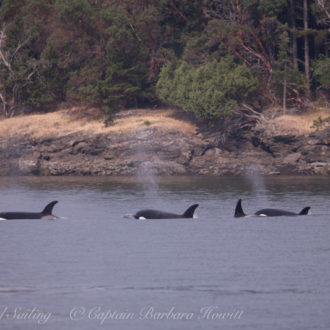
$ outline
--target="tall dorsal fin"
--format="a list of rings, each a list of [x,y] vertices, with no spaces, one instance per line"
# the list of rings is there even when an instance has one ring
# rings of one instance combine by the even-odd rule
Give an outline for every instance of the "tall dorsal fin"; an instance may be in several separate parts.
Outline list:
[[[53,201],[49,203],[44,209],[41,213],[44,215],[51,215],[52,213],[53,208],[56,203],[58,203],[58,201]]]
[[[239,199],[236,205],[234,217],[242,217],[246,216],[246,215],[243,210],[242,207],[241,203],[242,201],[243,200]]]
[[[193,218],[195,210],[199,205],[200,204],[195,204],[191,206],[183,213],[182,217],[183,216],[185,218]]]

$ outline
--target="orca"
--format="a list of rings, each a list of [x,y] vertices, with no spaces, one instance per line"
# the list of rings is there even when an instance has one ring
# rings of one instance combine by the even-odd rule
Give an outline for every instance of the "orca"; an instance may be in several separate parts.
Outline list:
[[[143,220],[148,219],[168,219],[189,218],[193,218],[195,210],[199,205],[200,204],[195,204],[191,206],[182,214],[176,214],[157,210],[149,209],[142,210],[137,212],[134,216],[135,219]]]
[[[296,213],[289,211],[278,209],[274,209],[270,208],[266,209],[262,209],[258,211],[251,215],[246,215],[243,210],[241,204],[242,200],[240,199],[239,199],[236,205],[234,216],[235,217],[240,217],[261,216],[267,216],[271,217],[272,216],[290,216],[307,215],[309,211],[310,207],[306,207],[301,210],[300,213]]]
[[[29,219],[53,219],[58,218],[52,214],[52,212],[54,205],[59,202],[57,201],[53,201],[46,205],[46,206],[43,211],[39,213],[29,212],[4,212],[0,213],[0,219],[3,220],[8,220]]]

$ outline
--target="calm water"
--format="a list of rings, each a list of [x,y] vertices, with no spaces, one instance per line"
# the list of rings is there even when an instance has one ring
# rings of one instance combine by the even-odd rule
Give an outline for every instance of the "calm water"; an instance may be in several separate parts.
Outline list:
[[[315,329],[330,329],[330,178],[271,178],[250,177],[209,179],[177,178],[155,182],[149,178],[139,181],[96,178],[50,178],[0,179],[0,211],[28,210],[39,211],[51,200],[60,200],[53,213],[66,219],[56,220],[0,221],[1,252],[0,261],[0,329],[7,329],[162,329]],[[238,219],[232,218],[237,198],[242,198],[246,214],[265,207],[277,207],[298,212],[305,206],[311,206],[312,215],[299,217],[258,218]],[[181,214],[190,204],[200,203],[195,219],[140,221],[123,217],[143,208],[157,208]]]

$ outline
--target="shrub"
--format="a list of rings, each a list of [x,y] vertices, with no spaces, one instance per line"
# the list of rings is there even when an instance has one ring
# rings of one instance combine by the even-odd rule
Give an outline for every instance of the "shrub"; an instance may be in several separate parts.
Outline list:
[[[197,119],[202,120],[210,120],[221,119],[232,114],[241,101],[246,100],[256,89],[257,85],[257,81],[253,76],[250,70],[244,65],[235,63],[231,57],[223,57],[220,62],[214,61],[196,68],[185,62],[180,63],[177,68],[173,68],[172,64],[165,66],[161,71],[159,79],[156,85],[156,92],[158,97],[167,104],[177,106],[188,112],[192,112]]]
[[[313,125],[309,128],[313,128],[317,130],[318,132],[318,130],[323,128],[329,124],[330,122],[330,116],[327,117],[323,119],[320,115],[317,120],[313,120]]]

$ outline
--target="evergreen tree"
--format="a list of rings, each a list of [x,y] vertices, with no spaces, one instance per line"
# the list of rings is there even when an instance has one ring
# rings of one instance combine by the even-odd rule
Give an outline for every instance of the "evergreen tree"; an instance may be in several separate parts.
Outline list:
[[[202,118],[219,118],[225,114],[230,114],[243,97],[248,102],[252,95],[239,92],[238,102],[228,103],[224,100],[235,99],[227,90],[223,96],[218,95],[226,90],[217,79],[215,74],[209,78],[216,87],[206,86],[210,68],[217,72],[230,57],[235,78],[228,71],[222,78],[231,77],[238,87],[243,82],[236,79],[238,68],[254,76],[253,86],[258,82],[258,97],[261,104],[282,103],[284,107],[303,105],[305,100],[321,96],[328,99],[329,84],[327,72],[329,56],[329,4],[323,0],[181,0],[101,0],[2,0],[0,4],[0,95],[3,116],[14,115],[21,106],[30,105],[36,110],[46,109],[57,104],[96,106],[107,112],[110,119],[114,111],[122,108],[143,106],[160,99],[169,104],[178,105],[184,100],[185,109],[192,102],[196,116]],[[204,107],[194,96],[193,89],[198,96],[198,89],[205,92],[202,96]],[[175,92],[169,81],[180,88]],[[181,77],[180,70],[186,73],[187,77]]]

